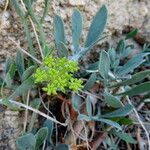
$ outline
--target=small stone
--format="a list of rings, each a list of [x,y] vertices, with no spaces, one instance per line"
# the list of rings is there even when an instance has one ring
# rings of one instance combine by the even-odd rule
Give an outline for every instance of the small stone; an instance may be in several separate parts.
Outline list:
[[[84,6],[86,4],[86,0],[69,0],[69,4],[73,6]]]

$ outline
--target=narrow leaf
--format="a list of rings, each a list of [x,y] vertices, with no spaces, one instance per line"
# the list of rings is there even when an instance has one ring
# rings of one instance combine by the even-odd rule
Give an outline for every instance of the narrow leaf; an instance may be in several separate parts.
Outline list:
[[[126,105],[112,112],[102,115],[101,116],[101,117],[106,118],[111,118],[118,117],[122,117],[127,115],[132,112],[133,108],[133,106],[129,104]]]
[[[144,70],[146,71],[142,71],[133,75],[131,78],[132,79],[128,79],[124,81],[123,81],[111,86],[112,87],[116,87],[129,85],[134,84],[140,81],[141,81],[149,75],[150,75],[150,70]]]
[[[87,116],[83,114],[79,114],[78,116],[78,120],[80,120],[91,121],[91,117]]]
[[[92,73],[89,79],[86,83],[84,87],[84,90],[91,90],[91,89],[96,81],[97,78],[96,73]]]
[[[106,119],[96,117],[92,117],[93,120],[96,121],[102,122],[112,126],[119,129],[120,131],[122,129],[121,126],[117,123],[113,121]]]
[[[82,17],[80,11],[77,9],[75,9],[72,16],[72,40],[75,52],[75,53],[79,51],[79,45],[80,39],[82,32]]]
[[[31,120],[29,123],[28,128],[28,132],[31,132],[33,128],[33,127],[38,115],[36,114],[38,113],[33,112],[30,120]],[[38,110],[40,106],[41,102],[42,101],[38,98],[37,98],[33,100],[32,100],[30,104],[32,108],[34,108]]]
[[[72,98],[72,105],[74,109],[74,110],[78,112],[80,109],[80,103],[81,99],[80,96],[75,93],[73,93]]]
[[[128,39],[132,38],[137,34],[138,30],[139,29],[133,29],[132,31],[127,34],[125,39]]]
[[[57,43],[58,55],[60,57],[66,57],[67,58],[69,54],[68,55],[68,50],[66,46],[63,42],[59,42]]]
[[[134,87],[127,91],[122,93],[116,95],[130,95],[128,96],[138,95],[142,93],[149,92],[150,90],[150,82],[147,82],[143,83]]]
[[[138,54],[127,62],[126,64],[117,70],[117,74],[122,75],[128,74],[128,73],[132,71],[144,62],[146,61],[143,59],[146,55],[150,54],[148,53],[141,53],[139,54]]]
[[[64,42],[62,43],[66,44],[66,40],[64,27],[64,23],[60,16],[56,15],[54,17],[54,36],[56,44],[56,45],[60,42]]]
[[[121,139],[127,142],[128,143],[135,144],[138,142],[136,140],[132,138],[132,136],[126,133],[120,132],[113,130],[112,134],[113,133],[116,137],[117,136]]]
[[[22,96],[20,95],[24,94],[33,87],[34,83],[34,80],[32,76],[30,77],[26,80],[18,87],[17,88],[14,92],[9,98],[11,98],[15,96]]]
[[[42,127],[44,128],[40,128],[35,136],[36,138],[36,144],[35,149],[39,149],[39,147],[43,144],[46,139],[48,134],[48,130],[47,127]]]
[[[11,0],[12,3],[16,11],[21,19],[24,19],[25,18],[23,13],[20,7],[19,6],[18,0]]]
[[[12,59],[8,57],[6,60],[5,67],[4,71],[5,69],[5,74],[7,74],[13,62],[13,60]]]
[[[20,77],[20,80],[22,78],[22,74],[23,74],[25,69],[24,68],[24,58],[22,52],[18,51],[16,57],[16,65],[18,73]]]
[[[102,51],[100,55],[99,64],[99,72],[101,76],[105,79],[109,78],[108,77],[108,73],[110,69],[110,59],[108,53],[106,51]]]
[[[85,47],[89,47],[99,39],[104,30],[107,20],[107,9],[105,5],[103,5],[99,10],[93,19],[93,20],[89,29],[89,30],[85,44]]]
[[[52,138],[51,140],[54,127],[54,123],[50,120],[48,118],[44,123],[43,127],[47,127],[48,131],[47,141],[51,143],[52,143]]]
[[[30,66],[30,67],[26,69],[22,75],[22,81],[26,80],[27,78],[33,74],[35,70],[35,66]]]
[[[88,116],[90,116],[91,118],[92,114],[92,110],[91,99],[89,95],[88,95],[86,99],[86,110],[88,114]]]
[[[116,97],[106,92],[105,91],[104,98],[105,102],[112,107],[117,108],[119,108],[123,106],[122,102]]]

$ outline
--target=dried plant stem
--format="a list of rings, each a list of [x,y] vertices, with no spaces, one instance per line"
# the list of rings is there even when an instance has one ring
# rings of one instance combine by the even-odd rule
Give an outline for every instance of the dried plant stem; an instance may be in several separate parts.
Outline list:
[[[126,96],[128,103],[133,106],[133,110],[141,126],[145,132],[147,138],[148,144],[148,149],[150,150],[150,141],[149,134],[142,121],[137,111],[131,101],[128,96]]]
[[[139,121],[139,123],[145,132],[147,138],[148,144],[148,149],[150,150],[150,141],[149,134],[142,121],[136,109],[132,103],[128,96],[126,96],[127,102],[131,105],[133,106],[133,110],[136,116],[138,121]],[[122,92],[125,92],[125,89],[122,87],[120,88]],[[112,73],[111,75],[115,78],[115,77]],[[120,80],[117,80],[117,82],[120,82]]]
[[[37,41],[38,47],[39,45],[39,50],[41,54],[42,60],[44,57],[40,43],[36,30],[35,26],[30,16],[29,15],[29,19],[33,29],[35,36],[35,37]],[[27,10],[23,1],[21,0],[21,4],[22,4],[24,10],[22,11],[27,12]]]
[[[139,123],[145,132],[147,138],[149,150],[150,150],[150,141],[149,134],[142,121],[136,109],[132,103],[128,96],[126,96],[127,101],[131,106],[132,104],[133,110],[136,116],[138,121],[139,121]],[[121,89],[123,93],[125,91],[126,90],[122,87]]]
[[[38,110],[24,104],[13,100],[9,100],[10,103],[11,101],[11,103],[16,105],[20,107],[22,107],[26,109],[30,110],[46,118],[47,119],[48,119],[54,122],[63,126],[67,126],[69,124],[65,123],[62,123],[51,117]]]
[[[31,58],[39,64],[43,63],[37,59],[32,55],[22,48],[19,46],[21,45],[16,42],[10,37],[7,38],[12,41],[16,46],[18,49]]]

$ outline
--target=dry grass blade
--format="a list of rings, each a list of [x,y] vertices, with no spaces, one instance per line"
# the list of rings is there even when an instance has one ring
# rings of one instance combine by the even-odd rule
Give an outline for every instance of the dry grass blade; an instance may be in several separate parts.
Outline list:
[[[51,117],[38,110],[24,104],[13,100],[9,100],[10,103],[11,101],[11,103],[16,105],[20,107],[22,107],[26,109],[30,110],[38,114],[39,115],[40,115],[46,118],[47,119],[48,119],[54,122],[55,123],[59,124],[63,126],[67,126],[69,124],[67,123],[62,123]]]
[[[43,63],[37,59],[25,50],[19,46],[21,45],[16,42],[10,37],[7,38],[12,41],[17,47],[18,49],[31,58],[39,64]]]

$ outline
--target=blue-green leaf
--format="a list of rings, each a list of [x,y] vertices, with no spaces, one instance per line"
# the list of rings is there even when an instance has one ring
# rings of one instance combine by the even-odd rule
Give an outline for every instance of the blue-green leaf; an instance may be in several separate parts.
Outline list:
[[[24,135],[18,138],[17,137],[16,143],[17,147],[21,150],[34,150],[35,148],[36,139],[35,138],[33,134],[29,133],[29,134]]]
[[[56,45],[61,42],[65,44],[66,44],[66,40],[64,27],[64,23],[60,16],[56,15],[54,17],[54,36],[56,44]]]
[[[99,10],[93,19],[93,20],[89,29],[89,30],[85,44],[85,47],[89,47],[99,39],[104,30],[107,20],[107,9],[105,5],[103,5]]]
[[[126,105],[112,112],[102,115],[101,116],[101,117],[106,118],[112,118],[117,117],[121,117],[125,116],[129,114],[133,111],[133,106],[129,104],[126,104]]]
[[[113,130],[112,133],[116,136],[117,136],[121,139],[128,143],[135,144],[138,142],[136,140],[132,138],[132,136],[126,133],[120,132]]]
[[[150,90],[150,82],[147,82],[143,83],[134,87],[129,90],[122,93],[116,94],[119,95],[130,95],[128,96],[138,95],[142,93],[149,92]]]
[[[78,116],[78,120],[80,120],[91,121],[91,117],[88,116],[83,114],[79,114]]]
[[[78,112],[80,109],[80,100],[81,100],[80,96],[75,93],[73,93],[72,98],[72,105],[74,109],[74,110]]]
[[[144,62],[145,62],[145,61],[144,57],[150,53],[141,53],[139,54],[138,54],[127,62],[127,63],[117,70],[117,74],[122,75],[128,74],[128,73],[132,71]]]
[[[103,50],[100,54],[99,65],[99,72],[101,76],[105,79],[109,78],[108,77],[108,73],[110,70],[110,60],[109,56],[107,52]]]
[[[69,150],[69,146],[65,144],[58,144],[56,148],[56,150]]]
[[[18,73],[20,77],[20,80],[22,78],[22,74],[23,74],[25,69],[24,68],[24,58],[22,52],[18,51],[16,57],[16,65]]]
[[[22,81],[26,80],[27,78],[33,74],[35,70],[35,66],[30,66],[30,67],[26,69],[22,75]]]
[[[4,71],[5,69],[5,74],[7,74],[12,64],[13,63],[14,63],[12,59],[8,57],[6,60],[5,67]]]
[[[106,119],[96,117],[92,117],[93,120],[96,121],[102,122],[112,126],[119,129],[120,131],[122,129],[121,126],[117,123],[113,121]]]
[[[89,79],[86,83],[84,87],[84,90],[91,90],[91,89],[96,81],[97,78],[96,73],[92,73]]]
[[[117,108],[119,108],[123,106],[122,102],[116,97],[112,95],[109,93],[105,92],[104,97],[105,102],[112,107]]]
[[[48,118],[44,123],[44,125],[42,126],[47,127],[48,131],[47,141],[51,143],[52,142],[52,138],[51,140],[54,127],[54,123],[50,120]]]
[[[36,140],[36,144],[35,148],[36,150],[40,148],[39,147],[43,144],[47,137],[48,133],[48,128],[46,127],[42,127],[44,128],[40,128],[36,134],[35,136]]]
[[[28,132],[31,132],[33,128],[33,127],[38,115],[36,114],[38,113],[33,112],[28,126]],[[31,107],[37,109],[38,110],[41,104],[41,99],[37,98],[33,100],[32,100],[30,104]]]
[[[132,79],[128,79],[126,80],[113,85],[110,87],[116,87],[129,85],[134,84],[142,80],[148,76],[149,74],[150,76],[150,70],[144,70],[146,71],[142,71],[135,74],[130,78]]]
[[[92,114],[92,109],[91,98],[89,94],[86,99],[86,110],[88,114],[88,116],[90,116],[91,118]]]
[[[63,42],[59,42],[57,43],[58,55],[60,58],[64,57],[68,58],[68,50],[66,46]]]
[[[15,96],[22,96],[20,95],[24,94],[33,87],[34,83],[34,79],[32,76],[30,77],[26,80],[19,86],[18,86],[14,92],[9,98],[11,98]]]
[[[72,40],[75,52],[75,53],[79,51],[79,45],[80,39],[82,32],[82,17],[80,11],[77,9],[75,9],[72,16]]]

